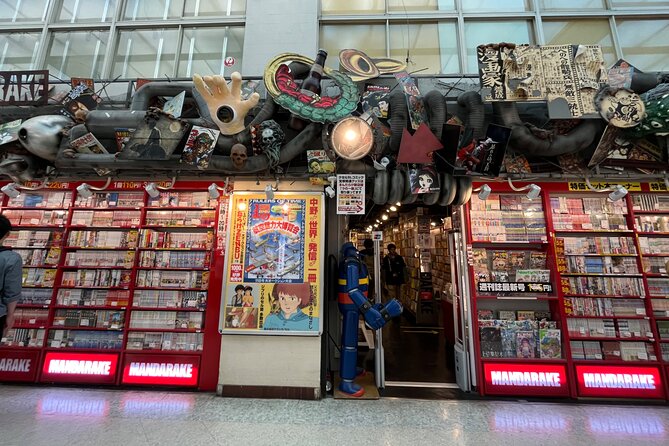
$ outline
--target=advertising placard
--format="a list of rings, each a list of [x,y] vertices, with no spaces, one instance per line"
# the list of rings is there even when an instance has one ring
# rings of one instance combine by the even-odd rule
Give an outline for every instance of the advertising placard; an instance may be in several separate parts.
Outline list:
[[[337,215],[364,215],[365,211],[365,174],[341,174],[337,176]]]
[[[278,192],[269,200],[264,193],[242,192],[232,194],[229,210],[229,243],[226,255],[226,265],[223,286],[220,331],[247,334],[281,334],[318,335],[321,331],[320,317],[321,313],[324,233],[323,193]]]

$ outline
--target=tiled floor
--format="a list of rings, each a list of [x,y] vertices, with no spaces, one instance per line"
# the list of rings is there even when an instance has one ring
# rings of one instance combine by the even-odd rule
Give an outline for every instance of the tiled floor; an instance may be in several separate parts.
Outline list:
[[[169,445],[420,445],[590,445],[669,445],[669,409],[664,406],[594,405],[490,401],[383,399],[376,401],[354,401],[327,399],[319,401],[226,399],[210,394],[33,387],[0,385],[0,445],[92,445],[96,446]]]

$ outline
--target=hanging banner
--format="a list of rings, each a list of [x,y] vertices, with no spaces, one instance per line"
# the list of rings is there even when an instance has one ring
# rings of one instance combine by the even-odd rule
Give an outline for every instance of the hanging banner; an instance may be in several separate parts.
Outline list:
[[[365,211],[365,174],[341,174],[337,176],[337,215],[364,215]]]
[[[324,214],[322,193],[276,193],[272,199],[267,199],[265,193],[234,193],[230,201],[228,245],[222,299],[221,331],[248,334],[318,335],[321,331],[322,276],[324,252]]]

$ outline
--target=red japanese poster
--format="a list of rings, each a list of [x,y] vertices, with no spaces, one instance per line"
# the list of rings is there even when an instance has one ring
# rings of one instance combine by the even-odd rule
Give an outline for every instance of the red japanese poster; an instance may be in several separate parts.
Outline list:
[[[229,241],[226,259],[221,327],[225,331],[260,334],[319,334],[322,292],[323,226],[323,196],[319,193],[277,193],[269,200],[264,193],[234,193],[231,200],[229,215]]]

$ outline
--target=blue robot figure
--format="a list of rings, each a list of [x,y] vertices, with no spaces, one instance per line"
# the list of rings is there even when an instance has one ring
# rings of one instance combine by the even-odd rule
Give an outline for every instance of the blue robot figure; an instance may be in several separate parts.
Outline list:
[[[367,298],[367,291],[369,279],[366,265],[360,260],[358,252],[352,243],[348,242],[342,246],[342,257],[339,268],[339,282],[338,307],[343,316],[342,338],[341,343],[340,375],[341,381],[338,390],[355,397],[361,397],[364,393],[364,388],[354,382],[357,372],[358,320],[361,313],[367,326],[373,330],[377,330],[384,326],[390,319],[402,314],[402,306],[395,298],[385,305],[380,303],[373,306]]]

